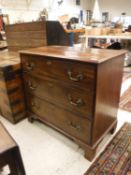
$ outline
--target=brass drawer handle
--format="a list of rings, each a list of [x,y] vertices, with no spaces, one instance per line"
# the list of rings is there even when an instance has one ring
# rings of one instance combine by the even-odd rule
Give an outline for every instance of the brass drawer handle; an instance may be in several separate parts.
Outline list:
[[[72,71],[70,70],[68,70],[67,73],[70,80],[78,82],[78,81],[83,80],[83,74],[79,74],[75,77],[72,76]]]
[[[51,65],[53,63],[51,61],[47,61],[46,63],[47,65]]]
[[[29,89],[34,90],[38,87],[37,86],[32,84],[32,82],[30,81],[27,82]]]
[[[80,131],[81,130],[81,126],[73,123],[74,122],[70,122],[69,125],[70,127],[76,130]]]
[[[40,109],[40,108],[39,104],[36,104],[36,102],[31,102],[31,105],[33,108]]]
[[[25,67],[27,71],[29,71],[34,70],[32,69],[36,66],[35,65],[32,61],[31,63],[27,62]]]
[[[76,106],[83,106],[84,105],[84,101],[80,98],[78,99],[74,102],[72,97],[70,96],[72,95],[68,95],[68,99],[71,105]]]

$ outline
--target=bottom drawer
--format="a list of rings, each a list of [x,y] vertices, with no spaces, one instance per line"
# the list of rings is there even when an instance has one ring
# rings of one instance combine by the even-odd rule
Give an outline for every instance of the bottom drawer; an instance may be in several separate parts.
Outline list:
[[[45,120],[71,135],[87,143],[90,143],[91,127],[91,122],[88,120],[87,119],[76,116],[73,114],[67,111],[52,104],[38,98],[34,96],[29,96],[28,99],[28,109],[32,112],[39,116],[42,120]]]

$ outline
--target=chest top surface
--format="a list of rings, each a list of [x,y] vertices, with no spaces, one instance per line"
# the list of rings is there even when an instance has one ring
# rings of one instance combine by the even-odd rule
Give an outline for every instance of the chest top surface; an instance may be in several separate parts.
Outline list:
[[[8,66],[14,66],[15,67],[16,66],[17,68],[19,64],[20,66],[20,60],[18,52],[14,52],[4,51],[6,52],[1,52],[0,55],[0,69]]]
[[[79,48],[75,47],[61,46],[46,46],[44,47],[40,47],[38,48],[21,51],[20,50],[20,54],[33,55],[40,56],[44,56],[51,57],[59,59],[71,60],[84,62],[98,64],[109,60],[116,57],[124,55],[127,52],[124,50],[115,50],[99,49],[95,49]]]

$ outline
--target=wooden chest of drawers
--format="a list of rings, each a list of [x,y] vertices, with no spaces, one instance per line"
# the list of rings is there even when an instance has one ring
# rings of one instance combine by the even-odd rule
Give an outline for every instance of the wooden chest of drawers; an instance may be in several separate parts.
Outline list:
[[[0,59],[0,114],[7,119],[13,123],[15,123],[19,121],[24,118],[25,118],[25,108],[24,93],[23,89],[22,76],[20,60],[18,53],[14,52],[10,52],[6,51],[8,52],[1,52]]]
[[[82,49],[84,50],[69,47],[55,46],[50,46],[48,47],[44,47],[22,51],[21,54],[21,58],[27,103],[27,107],[30,121],[34,119],[39,119],[50,126],[65,134],[79,144],[85,151],[85,157],[90,160],[92,160],[95,154],[97,147],[107,132],[113,132],[117,123],[117,112],[119,100],[122,75],[122,70],[125,51],[116,51],[92,49]]]

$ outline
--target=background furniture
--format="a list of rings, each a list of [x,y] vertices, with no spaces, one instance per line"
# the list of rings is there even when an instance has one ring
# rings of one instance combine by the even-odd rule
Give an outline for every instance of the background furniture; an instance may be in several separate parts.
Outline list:
[[[73,30],[64,30],[63,26],[58,22],[60,21],[38,21],[34,22],[22,23],[18,24],[6,25],[6,32],[8,47],[10,51],[16,51],[25,49],[29,48],[33,48],[48,45],[63,45],[70,46],[72,41],[71,40],[70,34],[72,33],[74,34],[73,39],[73,43],[80,43],[80,40],[79,35],[83,34],[84,33],[84,29],[78,30],[79,29]]]
[[[23,163],[20,152],[18,145],[16,143],[5,128],[4,127],[1,122],[0,125],[0,141],[1,139],[0,144],[0,168],[2,168],[7,165],[9,166],[10,171],[10,175],[24,175],[26,174],[24,168]]]
[[[46,34],[46,23],[43,21],[40,21],[36,22],[21,23],[17,24],[7,25],[6,26],[5,30],[6,32],[8,47],[9,51],[17,51],[29,48],[33,48],[47,45]]]
[[[81,35],[85,32],[85,29],[80,29],[68,30],[64,29],[64,28],[59,21],[46,21],[46,25],[47,41],[47,45],[57,45],[74,46],[72,45],[77,44],[81,42],[80,38],[78,37]]]
[[[20,61],[18,53],[14,52],[9,52],[5,51],[7,52],[1,52],[0,55],[0,107],[1,115],[13,123],[16,123],[22,119],[25,118],[25,105],[24,96],[22,79]]]
[[[21,74],[21,67],[20,60],[18,52],[21,49],[33,48],[35,47],[42,46],[46,45],[46,39],[45,26],[43,22],[28,22],[30,23],[26,23],[7,25],[6,28],[6,32],[8,47],[9,50],[0,53],[0,96],[1,94],[0,103],[0,114],[11,122],[16,123],[20,121],[21,119],[25,118],[25,106],[24,95],[22,79]]]
[[[22,86],[21,71],[21,67],[19,58],[18,53],[19,50],[38,47],[47,45],[70,45],[70,42],[76,43],[77,41],[78,35],[76,34],[72,35],[74,36],[73,41],[71,41],[70,35],[71,31],[66,32],[62,26],[58,21],[39,21],[35,22],[32,22],[16,24],[6,25],[5,30],[6,30],[6,34],[8,46],[8,51],[4,52],[1,52],[0,57],[0,63],[1,61],[0,68],[1,76],[0,83],[1,81],[0,87],[0,91],[2,95],[0,101],[1,115],[8,119],[13,123],[15,123],[25,117],[24,112],[25,109],[24,104],[24,99]],[[16,86],[20,87],[14,92],[14,91],[10,94],[9,95],[8,90],[10,93],[10,88],[6,87],[9,82],[13,89]],[[72,31],[72,32],[80,34],[82,32],[78,30],[74,30],[76,31]],[[15,67],[19,68],[18,74],[15,73]],[[7,81],[11,76],[12,73],[12,80],[8,81]],[[15,94],[16,98],[14,100],[14,96]],[[16,107],[19,106],[19,108]],[[17,66],[16,64],[17,61]]]
[[[113,28],[115,29],[107,28],[93,28],[89,29],[87,29],[85,30],[85,34],[86,35],[80,36],[85,38],[85,44],[86,48],[88,47],[92,47],[92,45],[90,45],[89,39],[97,39],[102,40],[100,39],[105,39],[109,41],[110,39],[119,40],[119,41],[124,40],[131,40],[131,34],[128,32],[124,33],[123,34],[122,29],[117,29]]]
[[[121,81],[122,79],[122,71],[125,51],[102,50],[98,49],[86,49],[74,48],[63,46],[50,46],[27,50],[21,52],[21,58],[23,70],[23,75],[25,87],[28,114],[29,120],[38,119],[58,130],[77,142],[85,151],[85,157],[92,161],[99,144],[104,137],[106,133],[111,132],[115,129],[117,122],[117,113],[119,102]]]

